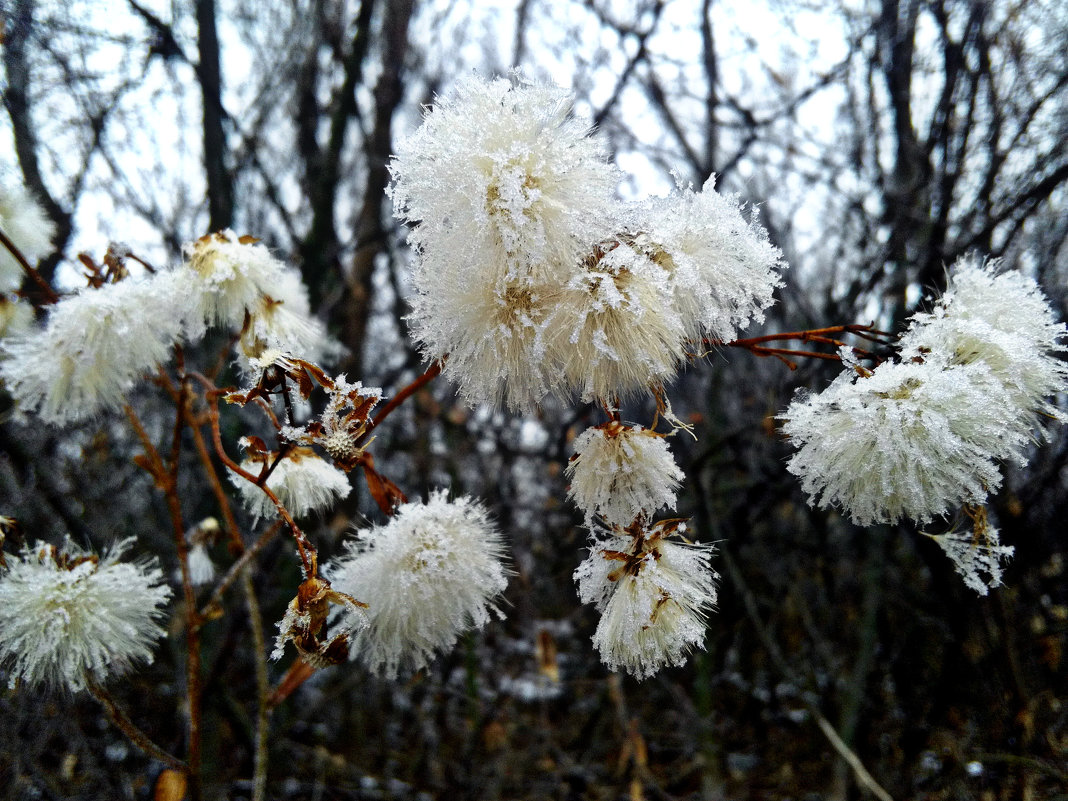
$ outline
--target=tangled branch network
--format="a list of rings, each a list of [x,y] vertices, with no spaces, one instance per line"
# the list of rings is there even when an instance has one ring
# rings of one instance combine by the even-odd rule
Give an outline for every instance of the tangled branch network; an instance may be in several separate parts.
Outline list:
[[[276,659],[291,646],[314,669],[352,660],[388,678],[423,668],[464,633],[498,616],[509,573],[503,536],[479,501],[440,490],[416,502],[376,467],[370,448],[376,425],[441,371],[466,401],[529,412],[545,400],[594,403],[606,418],[577,436],[566,477],[589,536],[588,554],[575,571],[580,598],[602,614],[592,641],[608,667],[645,679],[701,647],[717,595],[712,546],[673,513],[683,476],[668,443],[687,427],[672,413],[667,389],[682,367],[717,345],[786,361],[809,356],[841,361],[844,372],[822,392],[801,391],[781,416],[782,431],[797,449],[788,464],[814,505],[839,509],[860,526],[964,517],[971,529],[934,535],[970,587],[983,594],[1000,583],[1011,546],[1002,545],[984,502],[1001,485],[1003,463],[1025,464],[1033,443],[1065,416],[1053,399],[1068,389],[1063,343],[1066,331],[1032,279],[973,256],[951,267],[947,292],[913,317],[901,338],[859,325],[738,338],[749,325],[763,321],[786,265],[751,208],[717,191],[711,178],[699,190],[680,181],[669,196],[626,204],[615,197],[620,175],[560,88],[510,79],[466,79],[434,106],[392,160],[390,193],[413,250],[411,335],[431,367],[384,405],[381,391],[327,371],[342,350],[312,312],[301,276],[254,239],[220,231],[188,245],[183,263],[171,269],[130,269],[143,261],[114,245],[101,268],[87,260],[86,287],[63,297],[45,291],[36,311],[14,293],[46,248],[52,232],[30,196],[12,191],[0,203],[6,257],[0,260],[0,375],[20,414],[64,426],[122,408],[144,447],[138,461],[169,500],[190,640],[216,614],[216,599],[256,555],[230,505],[238,499],[250,524],[268,523],[261,540],[283,529],[293,537],[304,573],[275,639]],[[22,548],[0,577],[0,654],[13,680],[81,689],[150,656],[169,593],[156,566],[118,561],[129,543],[100,558],[69,545]],[[341,557],[322,566],[298,518],[328,510],[351,492],[351,475],[360,475],[386,521],[359,532]],[[178,450],[187,430],[219,507],[219,516],[187,530],[183,520]],[[154,443],[126,398],[147,376],[176,406],[170,452]],[[217,386],[217,372],[188,366],[182,346],[203,341],[208,330],[223,330],[243,386]],[[223,440],[222,409],[236,405],[260,412],[263,426],[237,440],[245,456],[235,460]],[[621,403],[644,397],[654,400],[657,414],[645,426],[622,420]],[[225,536],[237,561],[219,579],[206,549]],[[878,355],[844,342],[850,333],[877,345]],[[198,612],[197,588],[214,584],[213,600]],[[832,353],[775,346],[778,342],[832,347]],[[277,704],[297,679],[292,676],[271,696]],[[223,464],[232,487],[215,473]]]

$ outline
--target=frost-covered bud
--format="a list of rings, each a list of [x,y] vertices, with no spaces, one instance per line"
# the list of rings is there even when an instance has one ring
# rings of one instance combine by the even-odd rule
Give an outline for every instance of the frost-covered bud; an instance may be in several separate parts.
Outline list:
[[[257,363],[265,353],[280,351],[317,364],[326,363],[339,355],[344,348],[328,334],[322,322],[312,314],[307,291],[299,273],[295,269],[286,268],[279,273],[275,283],[249,308],[250,322],[243,332],[239,343],[243,357],[241,365],[246,372],[257,372]]]
[[[464,631],[485,626],[492,611],[501,616],[497,599],[506,587],[509,572],[504,563],[504,544],[482,505],[465,496],[450,502],[444,491],[432,493],[428,502],[403,504],[387,524],[358,532],[356,541],[347,545],[348,552],[324,570],[335,588],[366,602],[369,626],[355,635],[351,653],[371,671],[392,679],[402,671],[415,671],[425,667],[437,653],[451,648]]]
[[[674,459],[664,437],[641,427],[630,427],[615,421],[589,428],[576,438],[574,444],[575,455],[565,471],[570,480],[569,497],[583,512],[588,524],[597,514],[609,525],[628,526],[640,516],[648,520],[663,507],[674,509],[676,497],[675,492],[684,476]]]
[[[187,322],[189,336],[194,339],[202,335],[207,326],[218,324],[236,331],[242,328],[246,313],[259,308],[264,295],[271,295],[272,289],[285,282],[286,267],[252,237],[237,236],[231,230],[207,235],[186,247],[185,273],[190,279],[187,292],[190,309]]]
[[[981,507],[977,510],[967,510],[973,519],[973,532],[952,531],[939,535],[924,533],[936,542],[953,563],[956,570],[967,586],[985,597],[991,589],[1001,585],[1005,562],[1014,554],[1014,546],[1001,546],[998,532],[988,521],[985,508]]]
[[[681,318],[673,306],[673,286],[666,271],[625,242],[613,241],[597,247],[588,264],[571,279],[555,299],[554,310],[546,324],[547,350],[552,362],[561,364],[570,391],[581,395],[586,400],[623,398],[672,379],[685,354],[685,333]]]
[[[780,273],[785,266],[781,252],[770,243],[766,232],[755,219],[755,211],[748,221],[743,214],[743,208],[735,197],[722,195],[715,191],[714,175],[705,183],[699,193],[681,183],[675,194],[641,203],[631,224],[639,232],[633,243],[670,274],[675,295],[674,306],[688,337],[698,341],[707,335],[722,341],[732,341],[751,321],[762,322],[764,309],[773,303],[773,290],[781,284]]]
[[[802,391],[782,416],[784,432],[799,449],[786,468],[800,478],[812,504],[841,507],[857,524],[894,523],[905,517],[923,523],[965,504],[979,504],[1000,485],[999,461],[1011,459],[1021,463],[1029,438],[1026,424],[1021,422],[1013,397],[982,361],[954,366],[930,357],[926,362],[884,363],[865,378],[848,369],[819,395]]]
[[[40,259],[50,253],[55,232],[55,225],[47,216],[30,193],[20,184],[0,185],[0,228],[19,250],[31,265],[35,265]],[[0,293],[17,290],[21,285],[25,274],[22,267],[11,252],[0,244]]]
[[[0,364],[0,375],[23,411],[33,411],[52,424],[64,424],[122,404],[136,379],[170,357],[172,345],[180,339],[182,326],[180,296],[176,295],[173,273],[161,273],[144,280],[130,279],[95,289],[87,288],[49,307],[48,319],[43,329],[8,339],[0,345],[4,357]]]
[[[913,315],[911,327],[901,340],[902,356],[924,358],[931,353],[957,364],[984,363],[1011,393],[1021,415],[1029,416],[1035,428],[1039,427],[1040,416],[1064,419],[1062,414],[1045,399],[1068,389],[1068,364],[1057,355],[1065,352],[1063,340],[1068,332],[1065,325],[1056,321],[1053,311],[1034,280],[1017,272],[997,273],[997,262],[981,263],[977,258],[959,260],[951,269],[948,289],[930,312]]]
[[[581,601],[595,604],[602,615],[592,640],[604,663],[612,670],[625,670],[640,680],[652,676],[666,665],[682,666],[693,647],[703,647],[707,616],[717,601],[716,574],[710,567],[712,545],[669,541],[665,537],[685,531],[685,525],[679,521],[663,521],[647,529],[625,533],[619,528],[594,544],[589,555],[574,573]]]
[[[269,475],[266,484],[295,518],[328,509],[336,502],[348,496],[351,486],[345,473],[318,456],[309,448],[298,447],[290,450]],[[230,479],[238,490],[246,507],[257,518],[272,518],[277,512],[275,505],[261,488],[235,473],[230,472]],[[265,463],[271,465],[277,456],[277,452],[266,452],[244,460],[240,467],[257,476]]]
[[[557,87],[503,79],[489,80],[473,77],[459,81],[451,96],[439,99],[426,113],[422,126],[400,145],[390,165],[395,216],[413,225],[408,241],[433,263],[418,267],[413,281],[422,295],[453,283],[497,285],[501,280],[553,277],[562,268],[567,274],[578,253],[602,238],[604,211],[611,206],[618,177],[601,142],[589,136],[588,124],[573,118],[570,93]]]
[[[154,561],[135,563],[118,561],[133,539],[115,545],[104,557],[98,557],[67,543],[60,549],[41,543],[10,560],[7,571],[0,569],[0,660],[10,672],[11,687],[21,680],[33,686],[65,687],[75,692],[84,688],[88,676],[99,683],[139,662],[152,662],[154,642],[165,634],[159,623],[171,593]]]

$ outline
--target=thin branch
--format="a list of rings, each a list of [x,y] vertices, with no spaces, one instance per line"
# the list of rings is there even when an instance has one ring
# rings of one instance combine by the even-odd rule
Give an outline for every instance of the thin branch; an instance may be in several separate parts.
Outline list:
[[[30,278],[42,291],[46,305],[59,302],[60,297],[38,271],[31,265],[26,257],[10,238],[0,228],[0,242],[11,254]]]
[[[90,675],[86,675],[86,687],[93,696],[101,703],[109,720],[128,737],[131,742],[147,755],[183,773],[187,773],[189,769],[186,763],[165,751],[151,740],[140,728],[136,726],[114,698]]]

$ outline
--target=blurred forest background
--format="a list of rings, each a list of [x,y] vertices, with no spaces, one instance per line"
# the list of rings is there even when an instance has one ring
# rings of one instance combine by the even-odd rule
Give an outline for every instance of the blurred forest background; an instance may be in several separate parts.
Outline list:
[[[510,71],[569,86],[631,179],[619,191],[633,198],[717,174],[718,188],[760,205],[762,221],[791,264],[766,330],[791,330],[840,323],[898,324],[945,280],[944,266],[970,251],[997,257],[1037,278],[1061,316],[1068,317],[1068,5],[1056,0],[674,0],[523,0],[497,3],[432,0],[3,0],[2,180],[25,182],[39,196],[60,232],[45,271],[69,287],[79,280],[70,265],[81,250],[99,259],[112,239],[155,264],[178,261],[182,243],[223,227],[257,236],[302,270],[319,312],[350,351],[338,369],[392,394],[424,369],[405,337],[407,249],[384,192],[394,144],[417,127],[424,105],[461,75]],[[699,539],[719,541],[720,605],[708,623],[707,650],[643,683],[606,673],[590,643],[597,613],[579,604],[571,578],[586,539],[561,477],[573,436],[599,417],[592,408],[546,406],[535,420],[461,406],[440,379],[392,418],[372,447],[378,466],[414,499],[440,485],[487,500],[511,544],[515,570],[507,615],[411,680],[390,684],[347,666],[322,671],[273,712],[268,797],[282,799],[847,799],[871,797],[825,734],[831,727],[893,799],[1068,799],[1068,541],[1068,435],[1056,429],[1025,471],[1011,470],[991,513],[1016,554],[1002,587],[982,599],[966,588],[936,545],[910,527],[857,529],[837,514],[811,510],[783,463],[789,451],[773,421],[798,385],[823,386],[835,371],[809,362],[792,372],[781,363],[729,351],[692,366],[668,394],[699,436],[671,443],[688,477],[679,505]],[[97,545],[132,534],[171,571],[176,565],[162,497],[132,461],[138,442],[118,417],[62,430],[16,423],[5,400],[0,424],[0,512],[18,518],[29,538],[57,541],[67,532]],[[160,770],[109,725],[93,699],[0,691],[0,799],[146,799]],[[246,605],[234,592],[223,617],[204,627],[205,798],[249,798],[256,682]],[[163,746],[182,753],[182,616],[177,613],[155,663],[110,686]],[[270,632],[299,581],[289,541],[278,537],[262,551],[254,581]],[[332,517],[305,521],[325,560],[353,525],[381,519],[362,485]],[[183,495],[200,518],[219,513],[191,469]],[[149,384],[137,401],[162,436],[164,407]],[[294,656],[270,667],[276,682]],[[245,519],[250,543],[263,530]]]

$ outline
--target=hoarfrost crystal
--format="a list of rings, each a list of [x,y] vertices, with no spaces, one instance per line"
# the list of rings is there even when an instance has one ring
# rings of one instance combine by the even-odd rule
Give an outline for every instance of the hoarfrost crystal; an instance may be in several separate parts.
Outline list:
[[[9,668],[12,687],[19,679],[33,686],[62,686],[74,691],[83,690],[88,675],[98,683],[138,662],[151,662],[154,642],[165,634],[159,623],[171,593],[154,561],[137,563],[118,561],[133,541],[127,540],[115,545],[104,557],[97,557],[68,543],[61,550],[41,542],[12,559],[6,572],[0,569],[0,661]]]
[[[509,572],[503,563],[504,545],[483,506],[465,496],[450,502],[444,492],[433,492],[426,504],[412,503],[402,505],[387,524],[358,532],[356,542],[348,544],[348,553],[325,570],[334,587],[367,603],[368,628],[359,632],[353,640],[352,654],[374,672],[394,679],[401,670],[418,670],[428,664],[435,654],[451,647],[463,631],[484,626],[493,611],[500,615],[497,598],[505,589]]]
[[[1001,545],[998,531],[987,522],[985,510],[980,510],[971,533],[952,531],[939,535],[924,533],[936,542],[953,563],[956,570],[967,586],[983,596],[987,595],[990,589],[1002,585],[1003,563],[1013,555],[1015,547]]]

